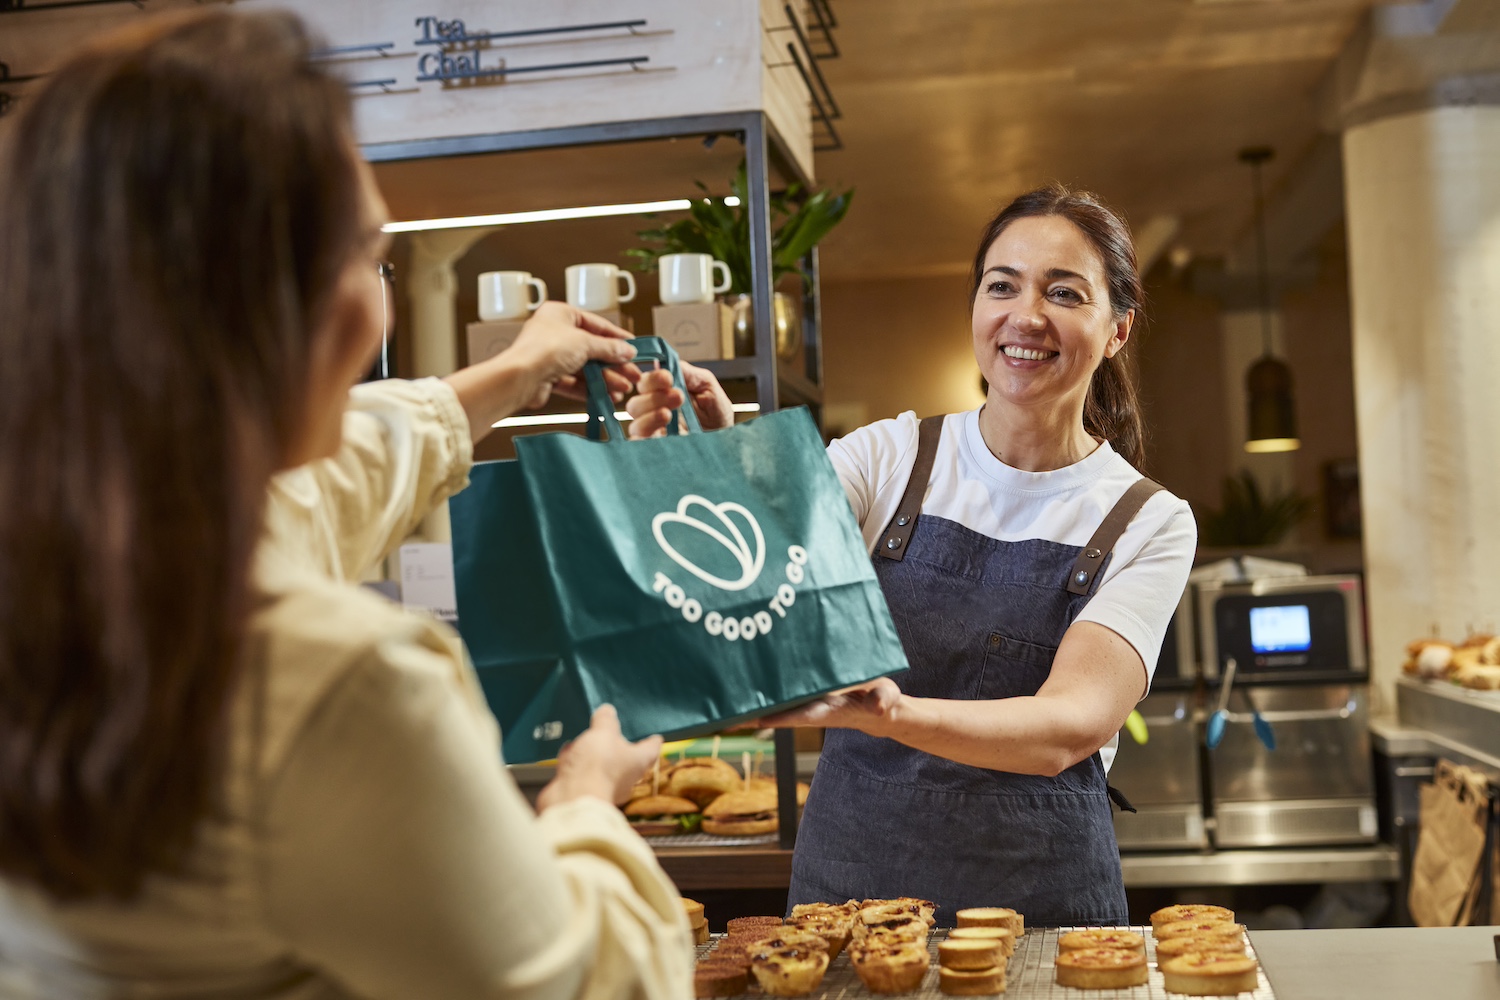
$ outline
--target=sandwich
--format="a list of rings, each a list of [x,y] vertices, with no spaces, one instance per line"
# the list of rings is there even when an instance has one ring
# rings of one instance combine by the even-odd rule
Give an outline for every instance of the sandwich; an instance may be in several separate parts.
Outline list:
[[[741,788],[744,782],[738,771],[731,765],[717,758],[707,757],[686,760],[673,767],[667,779],[664,790],[669,795],[689,799],[701,807],[706,805],[721,795]]]
[[[667,795],[656,795],[633,800],[622,809],[632,826],[640,836],[658,836],[694,833],[698,831],[703,818],[698,805],[686,799]]]
[[[778,829],[778,809],[775,791],[753,790],[729,792],[714,799],[703,811],[702,831],[716,835],[739,836],[773,833]]]

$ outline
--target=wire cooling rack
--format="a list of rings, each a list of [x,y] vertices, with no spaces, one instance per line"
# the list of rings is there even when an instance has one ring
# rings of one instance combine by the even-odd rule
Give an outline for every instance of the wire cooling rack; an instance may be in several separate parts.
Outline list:
[[[1007,964],[1005,1000],[1143,1000],[1180,1000],[1181,995],[1168,993],[1155,960],[1155,942],[1150,926],[1128,928],[1145,936],[1149,976],[1147,984],[1118,990],[1086,990],[1057,985],[1055,966],[1059,937],[1069,931],[1084,928],[1028,929]],[[841,953],[830,965],[821,986],[810,995],[811,1000],[870,1000],[873,996],[857,977],[846,954]],[[919,988],[902,996],[916,1000],[949,1000],[939,989],[937,945],[948,936],[946,930],[938,930],[929,937],[932,965]],[[1264,971],[1259,970],[1257,990],[1232,995],[1244,1000],[1276,1000]],[[697,955],[700,959],[716,944],[721,935],[714,935],[709,944],[698,946]],[[752,974],[750,995],[760,995]],[[1253,944],[1248,944],[1246,952],[1256,958]]]
[[[779,835],[774,833],[746,836],[725,836],[701,833],[644,837],[643,839],[654,847],[710,847],[771,845],[779,843]]]

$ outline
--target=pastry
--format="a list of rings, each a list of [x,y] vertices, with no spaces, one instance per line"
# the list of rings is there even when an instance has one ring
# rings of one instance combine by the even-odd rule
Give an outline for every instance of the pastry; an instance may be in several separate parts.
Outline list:
[[[970,996],[977,995],[991,995],[1006,992],[1005,967],[1003,965],[981,970],[957,970],[946,968],[939,969],[939,986],[942,993],[950,995]]]
[[[760,954],[788,948],[813,948],[827,952],[831,950],[828,942],[824,937],[816,933],[790,926],[765,928],[765,933],[759,934],[747,948],[752,960]]]
[[[1058,939],[1059,952],[1081,950],[1092,948],[1117,948],[1145,953],[1145,938],[1141,935],[1123,928],[1099,928],[1074,931],[1064,934]]]
[[[1176,957],[1192,952],[1218,952],[1232,954],[1245,954],[1245,945],[1242,938],[1215,938],[1198,935],[1165,939],[1157,942],[1155,952],[1158,963],[1170,958]]]
[[[831,959],[836,958],[851,938],[851,921],[847,916],[833,915],[793,915],[788,920],[788,927],[818,935],[826,942]]]
[[[1225,907],[1206,904],[1179,904],[1156,910],[1150,917],[1154,933],[1164,925],[1184,921],[1205,921],[1216,920],[1222,922],[1234,922],[1235,916],[1233,911]]]
[[[1098,948],[1059,953],[1056,959],[1056,982],[1060,985],[1084,989],[1119,989],[1144,984],[1149,980],[1145,955],[1135,951],[1113,948]]]
[[[1243,940],[1244,926],[1232,922],[1186,920],[1167,924],[1155,929],[1155,935],[1159,941],[1173,938],[1197,936],[1239,942]]]
[[[877,922],[877,917],[912,916],[921,919],[930,929],[935,923],[935,904],[926,901],[911,899],[893,900],[865,900],[856,914],[856,919],[871,923]]]
[[[831,916],[838,916],[847,920],[852,918],[861,906],[858,902],[851,900],[841,904],[820,902],[800,904],[792,907],[791,917],[812,916],[826,917]]]
[[[1009,927],[1017,939],[1024,935],[1024,917],[1013,909],[993,907],[961,909],[956,912],[957,927],[961,928],[979,926],[994,926]]]
[[[694,973],[694,996],[700,998],[726,997],[744,993],[748,988],[748,974],[746,968],[726,962],[705,961],[699,963]]]
[[[783,948],[751,954],[751,971],[764,992],[773,996],[805,996],[820,985],[829,963],[828,952],[822,947],[788,946]]]
[[[700,902],[683,897],[681,901],[692,931],[695,945],[707,944],[710,937],[705,914],[704,905]]]
[[[869,937],[880,937],[886,939],[900,939],[920,942],[925,944],[930,928],[920,917],[912,915],[876,915],[873,923],[859,918],[854,921],[851,930],[851,939],[857,942]]]
[[[851,963],[857,975],[870,992],[885,994],[910,992],[920,985],[930,964],[930,957],[924,943],[903,940],[887,940],[875,938],[852,943],[849,948]]]
[[[943,968],[966,971],[990,969],[1003,964],[1007,957],[1002,951],[999,941],[979,939],[948,939],[938,944],[939,963]]]
[[[1258,984],[1258,962],[1246,956],[1221,953],[1189,953],[1169,960],[1159,965],[1167,992],[1196,996],[1219,996],[1256,991]]]
[[[999,944],[1004,955],[1009,956],[1014,953],[1016,943],[1014,934],[1009,927],[969,927],[952,929],[948,935],[948,940],[973,939],[993,940]]]
[[[731,935],[764,926],[780,926],[784,922],[780,917],[770,916],[746,916],[731,918],[726,922],[726,930]]]

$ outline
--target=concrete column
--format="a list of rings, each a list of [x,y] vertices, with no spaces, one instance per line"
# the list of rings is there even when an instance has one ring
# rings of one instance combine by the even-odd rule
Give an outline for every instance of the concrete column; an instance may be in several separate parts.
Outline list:
[[[1429,108],[1366,121],[1347,128],[1343,137],[1349,243],[1353,344],[1372,678],[1388,709],[1406,642],[1433,633],[1460,640],[1468,630],[1500,628],[1500,168],[1500,106],[1480,105]]]

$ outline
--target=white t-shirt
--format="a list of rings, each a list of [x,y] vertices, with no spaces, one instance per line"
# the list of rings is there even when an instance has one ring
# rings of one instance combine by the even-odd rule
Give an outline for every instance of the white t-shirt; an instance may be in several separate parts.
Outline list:
[[[1102,520],[1141,474],[1105,442],[1086,458],[1066,468],[1045,472],[1025,472],[1003,464],[986,446],[979,430],[978,410],[947,415],[922,510],[989,537],[1007,541],[1042,539],[1072,546],[1085,546]],[[1163,637],[1187,580],[1196,548],[1196,526],[1188,503],[1163,490],[1150,498],[1120,537],[1095,592],[1075,620],[1095,622],[1119,634],[1137,651],[1146,667],[1148,685],[1154,673]],[[872,552],[898,507],[916,459],[920,421],[908,411],[897,418],[876,422],[833,442],[827,450]],[[1107,771],[1119,741],[1117,736],[1100,751]]]

